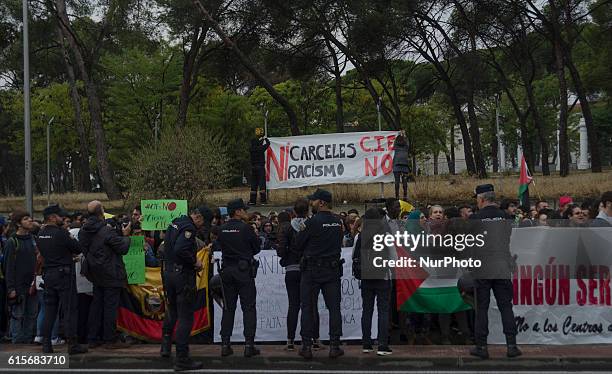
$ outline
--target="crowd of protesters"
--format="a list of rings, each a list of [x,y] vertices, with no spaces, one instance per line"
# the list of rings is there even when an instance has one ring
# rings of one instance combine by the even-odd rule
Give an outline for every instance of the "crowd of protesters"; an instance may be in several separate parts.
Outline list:
[[[45,318],[44,287],[41,276],[44,265],[37,245],[38,235],[47,223],[35,220],[27,212],[16,210],[7,218],[0,216],[1,269],[0,280],[0,335],[3,340],[17,344],[42,343],[42,331]],[[58,316],[53,323],[52,345],[64,344],[66,318],[77,318],[78,343],[114,349],[124,348],[128,342],[116,330],[116,317],[120,289],[126,285],[125,272],[94,268],[94,290],[92,294],[78,293],[78,316],[68,316],[64,305],[60,305]],[[140,207],[136,207],[129,213],[112,216],[105,213],[100,203],[91,202],[88,211],[62,215],[56,224],[76,241],[82,250],[98,246],[104,247],[95,250],[113,252],[115,262],[127,251],[127,243],[120,238],[138,235],[145,235],[144,248],[146,267],[160,267],[158,251],[163,240],[163,231],[142,231]],[[515,227],[549,226],[592,227],[612,227],[612,190],[598,198],[584,199],[577,203],[570,196],[562,196],[555,204],[542,200],[530,206],[524,206],[513,200],[502,200],[499,205],[514,221]],[[248,214],[248,222],[257,234],[262,250],[276,250],[284,262],[289,303],[287,348],[292,350],[299,309],[299,277],[293,277],[292,271],[299,271],[299,260],[282,253],[293,231],[298,232],[308,216],[308,203],[301,199],[293,207],[264,214],[256,211]],[[432,315],[399,313],[389,305],[394,305],[394,292],[388,292],[389,303],[381,311],[390,315],[389,326],[400,330],[400,340],[418,344],[450,344],[452,328],[470,344],[473,336],[472,317],[469,312],[450,315]],[[477,208],[469,205],[444,207],[436,204],[408,211],[403,211],[397,199],[388,199],[384,210],[365,214],[384,217],[409,231],[439,232],[444,226],[444,222],[454,219],[467,219]],[[343,247],[356,247],[365,216],[352,209],[336,213],[343,221]],[[227,219],[219,208],[212,211],[197,235],[203,245],[211,244],[213,252],[220,249],[217,240],[220,227]],[[374,298],[369,294],[364,297],[364,318],[374,310]],[[104,227],[105,237],[98,236]],[[121,268],[123,264],[115,263],[115,267]],[[370,343],[364,342],[364,351]]]

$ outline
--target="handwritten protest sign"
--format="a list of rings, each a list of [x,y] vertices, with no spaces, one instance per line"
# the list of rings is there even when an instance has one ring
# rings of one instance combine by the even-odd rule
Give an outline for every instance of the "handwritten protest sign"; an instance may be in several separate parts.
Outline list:
[[[141,284],[145,283],[145,265],[144,242],[144,236],[131,236],[130,246],[127,254],[123,256],[123,259],[128,279],[128,284]]]
[[[187,200],[141,200],[141,209],[143,218],[142,225],[142,230],[166,230],[173,219],[188,213]]]

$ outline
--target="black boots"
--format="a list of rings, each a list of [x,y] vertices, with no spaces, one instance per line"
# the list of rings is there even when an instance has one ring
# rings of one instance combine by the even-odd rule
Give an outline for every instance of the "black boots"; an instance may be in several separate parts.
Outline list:
[[[298,354],[303,357],[303,358],[308,360],[313,358],[312,349],[312,342],[311,340],[302,338],[302,344]]]
[[[188,354],[181,354],[180,357],[177,351],[177,358],[175,362],[174,371],[180,371],[197,370],[203,368],[203,362],[195,361],[190,358]]]
[[[173,336],[164,334],[162,337],[162,339],[160,351],[160,356],[164,358],[168,358],[171,356],[172,346],[172,337]]]
[[[482,359],[488,359],[489,357],[487,346],[479,346],[477,345],[470,350],[470,355],[478,357]]]
[[[337,358],[343,355],[344,355],[344,351],[340,348],[340,340],[337,338],[332,338],[330,341],[330,346],[329,357],[332,358]]]
[[[233,350],[231,347],[230,338],[228,337],[222,337],[222,342],[221,355],[222,357],[226,357],[231,355],[233,354]]]
[[[42,352],[48,354],[54,353],[52,346],[52,344],[51,339],[44,339],[43,337],[42,348]]]
[[[254,338],[255,337],[245,338],[245,342],[244,357],[252,357],[260,354],[260,350],[255,347]]]
[[[507,357],[512,358],[517,357],[522,355],[522,353],[518,347],[516,343],[516,336],[512,335],[506,335],[507,351]]]
[[[77,338],[68,338],[67,345],[68,343],[68,354],[70,355],[83,354],[88,352],[88,348],[86,346],[78,344],[78,342]]]

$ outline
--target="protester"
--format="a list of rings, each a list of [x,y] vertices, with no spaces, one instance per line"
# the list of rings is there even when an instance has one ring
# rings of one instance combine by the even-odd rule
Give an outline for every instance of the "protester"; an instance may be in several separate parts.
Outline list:
[[[500,209],[503,210],[513,221],[516,217],[517,209],[517,203],[515,200],[509,199],[505,199],[500,202]],[[529,214],[530,210],[528,209],[523,208],[522,212],[524,216],[529,216]]]
[[[547,201],[543,200],[540,200],[536,202],[535,209],[539,212],[543,209],[549,209],[549,205]]]
[[[260,236],[261,240],[263,241],[262,250],[275,250],[277,245],[277,236],[272,222],[268,220],[263,221],[262,230]]]
[[[378,342],[377,355],[382,356],[389,355],[393,353],[389,346],[389,328],[391,280],[389,269],[378,269],[373,267],[372,260],[374,253],[372,249],[374,236],[387,231],[386,224],[378,210],[370,207],[365,213],[363,230],[357,239],[355,253],[360,252],[362,279],[361,278],[362,314],[361,323],[363,352],[368,353],[373,351],[371,336],[371,327],[375,301],[376,301],[378,320]],[[386,247],[386,252],[379,251],[374,254],[389,259],[398,257],[391,255],[391,249]]]
[[[607,227],[612,226],[612,191],[607,191],[602,194],[600,201],[599,208],[599,212],[595,219],[592,221],[591,226],[598,227]]]
[[[586,226],[587,221],[587,217],[584,215],[583,211],[579,205],[571,203],[566,205],[563,218],[569,220],[569,227],[581,227]]]
[[[469,218],[473,213],[473,209],[471,206],[467,205],[464,205],[459,207],[459,211],[461,216],[461,218],[465,219],[469,219]]]
[[[400,180],[401,180],[403,191],[403,200],[408,200],[408,176],[410,172],[409,149],[405,136],[402,132],[395,140],[394,145],[393,168],[395,192],[395,199],[399,199],[399,190]]]
[[[257,193],[259,187],[260,202],[262,205],[267,203],[266,189],[265,158],[265,151],[269,148],[270,142],[268,138],[264,137],[263,129],[257,128],[255,133],[257,138],[252,139],[250,148],[251,170],[251,187],[249,205],[256,205]]]
[[[38,252],[33,237],[31,233],[34,227],[32,217],[26,211],[14,211],[11,219],[16,233],[9,237],[5,245],[3,274],[5,274],[7,293],[7,301],[10,319],[9,326],[12,344],[27,344],[32,343],[36,318],[38,310],[38,302],[36,294],[35,278]]]
[[[285,268],[285,283],[288,299],[287,322],[287,341],[286,350],[291,351],[295,349],[294,342],[300,308],[300,281],[301,277],[300,268],[300,261],[302,257],[302,253],[298,251],[295,245],[297,234],[304,229],[304,222],[306,221],[309,208],[308,200],[304,199],[298,199],[294,205],[294,210],[297,216],[288,223],[281,224],[279,228],[279,243],[277,249],[277,253],[281,259],[279,264]],[[316,330],[319,330],[317,325]]]
[[[95,347],[103,343],[106,349],[122,349],[129,346],[117,340],[116,329],[117,311],[121,289],[127,285],[127,276],[122,256],[128,253],[130,242],[129,234],[130,224],[122,228],[123,238],[117,231],[106,225],[104,218],[104,211],[101,201],[91,201],[87,207],[89,217],[79,233],[80,242],[84,252],[87,265],[86,275],[93,284],[94,297],[90,308],[88,337],[90,346]],[[102,329],[102,342],[100,342],[98,334]]]
[[[354,243],[355,235],[356,231],[355,230],[355,225],[358,219],[357,217],[349,216],[343,221],[344,227],[344,234],[342,247],[353,247]]]
[[[558,211],[561,216],[563,216],[568,205],[573,203],[573,198],[567,195],[564,195],[559,198],[559,207]]]

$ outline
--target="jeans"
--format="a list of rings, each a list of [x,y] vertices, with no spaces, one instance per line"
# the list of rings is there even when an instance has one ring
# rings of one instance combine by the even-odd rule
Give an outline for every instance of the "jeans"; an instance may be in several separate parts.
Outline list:
[[[38,309],[38,299],[36,295],[29,295],[26,293],[23,297],[23,301],[20,303],[10,307],[10,319],[9,328],[13,345],[14,344],[30,344],[33,339],[33,335],[35,331],[36,316]]]
[[[378,342],[379,346],[387,346],[389,338],[389,319],[390,297],[391,283],[387,280],[362,280],[361,287],[362,303],[363,307],[361,323],[362,329],[362,340],[363,344],[372,344],[371,337],[371,330],[375,299],[376,301],[378,316]]]
[[[116,326],[117,314],[119,303],[120,294],[122,289],[118,287],[99,287],[94,285],[93,292],[94,293],[93,300],[90,307],[90,311],[88,321],[89,326],[88,333],[88,338],[89,342],[96,342],[98,338],[100,327],[102,327],[102,340],[106,343],[112,343],[116,341]]]
[[[39,290],[37,293],[38,304],[39,310],[37,319],[36,336],[42,337],[43,333],[43,325],[45,313],[44,298],[44,290]],[[54,323],[52,333],[52,339],[56,339],[58,337],[59,321],[59,314]]]

